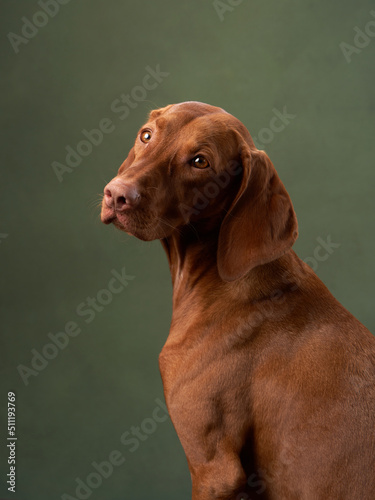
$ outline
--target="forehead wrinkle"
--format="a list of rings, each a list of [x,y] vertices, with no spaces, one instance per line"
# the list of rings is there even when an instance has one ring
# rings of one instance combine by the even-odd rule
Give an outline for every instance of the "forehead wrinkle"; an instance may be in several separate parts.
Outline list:
[[[162,138],[158,140],[158,154],[165,152],[167,149],[171,152],[169,153],[171,163],[180,150],[180,145],[184,145],[185,141],[183,135],[185,132],[185,128],[190,122],[196,118],[194,115],[188,113],[176,112],[168,112],[166,117],[164,113],[164,115],[155,119],[154,123],[156,127],[162,134]]]
[[[175,112],[171,110],[152,121],[162,133],[163,138],[158,141],[157,150],[153,153],[160,156],[168,152],[166,159],[170,167],[178,156],[189,154],[193,154],[198,148],[207,148],[214,154],[218,154],[220,149],[218,143],[220,140],[220,145],[225,145],[225,149],[230,148],[228,138],[232,136],[233,129],[228,122],[228,114],[225,114],[227,119],[223,119],[223,113],[207,113],[197,116],[197,113]]]
[[[220,142],[220,146],[225,145],[229,140],[233,138],[233,132],[231,128],[225,123],[220,120],[205,119],[207,120],[199,120],[202,122],[195,126],[192,130],[188,135],[198,146],[209,146],[210,148],[214,147],[216,150]]]
[[[168,120],[165,120],[167,119],[163,117],[158,117],[157,119],[156,117],[155,123],[158,129],[159,128],[163,130],[166,127]]]
[[[209,121],[213,120],[215,116],[226,117],[231,116],[221,108],[217,108],[209,106],[210,110],[206,109],[206,105],[197,109],[191,107],[186,109],[185,104],[187,103],[183,103],[179,105],[173,105],[159,117],[153,120],[158,127],[163,128],[165,127],[171,129],[181,129],[193,121],[206,118]]]

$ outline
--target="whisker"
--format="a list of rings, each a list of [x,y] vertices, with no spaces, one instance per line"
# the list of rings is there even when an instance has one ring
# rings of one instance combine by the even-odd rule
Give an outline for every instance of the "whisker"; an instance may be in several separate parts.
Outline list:
[[[167,226],[171,227],[174,231],[176,231],[180,234],[181,234],[181,230],[179,228],[172,225],[162,217],[157,217],[158,220]],[[164,229],[162,228],[164,232],[165,233]]]
[[[190,221],[187,225],[193,229],[199,241],[200,241],[200,237],[198,232],[194,225],[193,225]]]
[[[97,208],[101,207],[103,198],[103,194],[100,194],[98,193],[96,198],[88,201],[88,205],[91,209],[92,207]]]

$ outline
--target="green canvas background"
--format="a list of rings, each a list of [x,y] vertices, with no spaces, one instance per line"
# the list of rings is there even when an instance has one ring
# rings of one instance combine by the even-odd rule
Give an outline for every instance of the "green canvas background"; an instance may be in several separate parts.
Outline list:
[[[2,142],[0,248],[1,290],[0,497],[21,500],[53,500],[68,494],[75,498],[76,478],[84,480],[94,471],[92,462],[105,462],[114,450],[120,451],[126,460],[88,496],[94,500],[170,500],[190,498],[190,480],[185,457],[170,420],[158,424],[134,452],[119,441],[123,433],[151,418],[158,398],[164,399],[157,358],[168,333],[171,311],[171,284],[166,258],[159,242],[142,243],[100,223],[97,202],[105,184],[112,178],[132,145],[136,133],[151,109],[175,102],[198,100],[223,107],[243,121],[254,136],[270,124],[275,109],[296,115],[265,147],[293,199],[301,232],[295,248],[301,258],[314,258],[319,238],[341,244],[325,260],[317,261],[317,272],[335,296],[374,333],[375,325],[373,298],[375,239],[374,227],[375,145],[374,122],[375,38],[346,61],[339,43],[353,44],[356,26],[362,29],[372,18],[373,1],[244,1],[224,12],[221,20],[211,0],[122,2],[117,0],[71,0],[16,54],[7,36],[10,32],[21,34],[23,15],[30,19],[41,9],[36,2],[3,0],[1,20],[1,59]],[[82,129],[92,130],[105,118],[111,119],[115,129],[59,183],[51,165],[55,161],[65,163],[65,147],[83,140]],[[68,321],[75,321],[82,330],[37,376],[30,376],[26,386],[16,369],[20,364],[31,367],[32,348],[40,352],[49,340],[47,334],[60,332]],[[112,270],[122,271],[135,278],[89,323],[75,313],[78,305],[108,285]],[[8,390],[17,394],[17,494],[6,490],[6,400]],[[113,100],[141,85],[147,65],[170,74],[122,119],[110,109]]]

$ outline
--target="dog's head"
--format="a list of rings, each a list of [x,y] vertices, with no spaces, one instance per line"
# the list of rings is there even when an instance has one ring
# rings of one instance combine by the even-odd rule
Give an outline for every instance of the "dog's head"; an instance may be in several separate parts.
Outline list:
[[[225,280],[237,279],[256,266],[278,258],[291,247],[297,236],[297,223],[291,201],[270,160],[264,152],[257,150],[246,127],[237,119],[220,108],[197,102],[186,102],[151,111],[148,121],[139,131],[134,145],[115,178],[105,187],[101,216],[104,223],[112,223],[118,228],[143,240],[164,239],[183,226],[190,224],[202,231],[219,228],[217,261],[220,275]]]

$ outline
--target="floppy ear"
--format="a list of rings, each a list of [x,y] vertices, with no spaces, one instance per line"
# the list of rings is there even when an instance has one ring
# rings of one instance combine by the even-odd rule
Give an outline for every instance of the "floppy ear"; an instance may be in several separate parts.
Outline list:
[[[281,257],[294,243],[298,234],[296,217],[291,200],[272,163],[265,153],[245,145],[242,149],[241,156],[243,171],[243,176],[239,190],[231,206],[222,223],[219,234],[217,259],[219,275],[225,281],[233,281],[243,276],[255,267]]]

